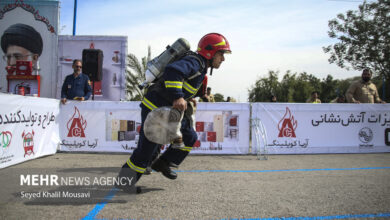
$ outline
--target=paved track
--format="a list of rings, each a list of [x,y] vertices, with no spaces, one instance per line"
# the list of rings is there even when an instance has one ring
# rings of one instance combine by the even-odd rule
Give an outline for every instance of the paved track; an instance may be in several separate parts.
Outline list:
[[[327,155],[273,155],[266,161],[258,161],[255,156],[189,156],[179,168],[177,180],[168,180],[159,173],[143,176],[137,185],[142,187],[142,194],[130,195],[114,189],[110,186],[88,187],[77,188],[82,192],[89,192],[93,195],[88,199],[73,199],[69,200],[36,198],[32,199],[21,198],[21,189],[19,179],[20,173],[29,174],[38,173],[43,174],[52,173],[62,176],[82,175],[105,176],[116,176],[120,166],[128,157],[127,155],[57,153],[59,154],[38,159],[0,170],[1,182],[0,219],[153,219],[216,219],[239,218],[266,218],[273,219],[295,217],[290,219],[390,219],[390,154],[349,154]],[[74,186],[25,186],[23,190],[32,192],[47,191],[51,192],[73,190]]]

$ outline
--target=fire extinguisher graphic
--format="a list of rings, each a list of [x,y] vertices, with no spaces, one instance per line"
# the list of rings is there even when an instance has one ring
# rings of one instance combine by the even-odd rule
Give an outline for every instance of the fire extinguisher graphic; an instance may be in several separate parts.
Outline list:
[[[19,86],[18,89],[18,93],[19,95],[23,95],[24,97],[25,93],[25,90],[23,86]]]
[[[21,83],[20,83],[16,85],[14,90],[15,94],[23,95],[23,96],[27,94],[30,94],[30,87],[28,83],[23,82]]]

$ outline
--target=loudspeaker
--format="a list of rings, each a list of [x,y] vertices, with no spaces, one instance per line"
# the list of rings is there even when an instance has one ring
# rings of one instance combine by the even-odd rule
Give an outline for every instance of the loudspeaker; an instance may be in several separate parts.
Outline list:
[[[82,53],[82,59],[83,67],[82,71],[83,73],[88,75],[91,81],[101,81],[102,79],[102,73],[103,55],[103,51],[102,51],[98,49],[84,49]]]

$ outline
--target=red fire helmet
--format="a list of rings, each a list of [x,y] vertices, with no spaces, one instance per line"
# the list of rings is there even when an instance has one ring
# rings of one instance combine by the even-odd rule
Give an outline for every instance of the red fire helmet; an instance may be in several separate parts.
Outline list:
[[[218,33],[209,33],[202,37],[198,44],[198,48],[197,51],[200,55],[209,60],[212,59],[217,51],[222,51],[226,53],[231,53],[229,42],[227,40],[224,36]]]

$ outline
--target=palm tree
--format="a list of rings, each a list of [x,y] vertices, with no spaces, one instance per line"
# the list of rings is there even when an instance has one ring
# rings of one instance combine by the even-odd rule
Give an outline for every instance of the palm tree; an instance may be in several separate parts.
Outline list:
[[[129,101],[138,101],[142,100],[144,93],[138,86],[145,80],[145,73],[147,64],[151,59],[151,49],[149,45],[148,48],[148,56],[142,58],[142,63],[140,63],[136,56],[133,54],[128,54],[127,57],[126,80],[126,84],[125,88],[126,94],[126,100]]]

